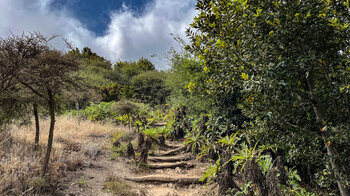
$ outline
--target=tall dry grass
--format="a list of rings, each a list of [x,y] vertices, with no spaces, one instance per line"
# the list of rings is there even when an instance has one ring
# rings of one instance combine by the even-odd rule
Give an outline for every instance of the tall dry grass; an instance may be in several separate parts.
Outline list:
[[[46,149],[50,120],[41,120],[40,125],[40,147],[38,151],[34,150],[35,127],[32,125],[18,127],[14,126],[8,128],[0,133],[0,195],[15,195],[39,193],[42,191],[50,191],[58,185],[66,175],[67,171],[71,171],[83,164],[84,156],[81,147],[86,144],[92,142],[104,142],[108,143],[108,138],[113,133],[123,128],[116,128],[109,124],[103,124],[86,120],[79,123],[78,119],[65,116],[57,117],[55,128],[53,150],[50,162],[48,174],[45,178],[40,178],[40,172],[44,155]]]
[[[93,122],[88,120],[84,120],[79,122],[77,118],[65,116],[57,117],[55,126],[54,135],[54,143],[53,147],[56,149],[62,149],[68,144],[81,144],[91,140],[93,138],[105,137],[109,137],[111,134],[119,129],[108,123],[104,124],[97,122]],[[19,127],[12,127],[12,134],[15,139],[25,141],[29,143],[33,143],[35,135],[35,124]],[[48,137],[48,132],[50,123],[49,119],[40,121],[40,140],[39,144],[46,146]]]

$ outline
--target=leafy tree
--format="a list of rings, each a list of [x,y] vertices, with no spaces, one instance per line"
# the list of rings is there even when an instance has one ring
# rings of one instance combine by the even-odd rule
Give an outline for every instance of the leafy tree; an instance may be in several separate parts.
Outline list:
[[[151,61],[146,58],[143,57],[141,58],[137,61],[137,64],[138,68],[142,70],[143,71],[150,71],[155,70],[155,66],[154,65]]]
[[[231,134],[233,125],[236,125],[236,128],[241,128],[243,123],[247,118],[242,114],[241,109],[236,106],[240,99],[239,89],[236,88],[234,91],[219,91],[214,94],[210,94],[210,92],[206,82],[209,78],[205,73],[202,66],[204,62],[193,56],[187,51],[183,51],[179,53],[172,50],[169,53],[172,68],[169,71],[166,82],[171,90],[171,93],[169,97],[171,105],[184,105],[187,107],[189,114],[198,115],[211,113],[212,131],[216,131],[218,135]],[[218,127],[225,127],[224,129],[218,130]],[[202,134],[208,134],[203,132]]]
[[[101,62],[107,61],[102,57],[93,52],[92,51],[89,47],[84,47],[81,53],[80,57],[86,59],[95,60],[97,60]],[[76,54],[80,54],[79,49],[74,50],[72,51]]]
[[[111,63],[102,57],[98,56],[96,53],[92,52],[90,48],[85,47],[81,52],[78,48],[70,50],[68,53],[78,58],[81,68],[76,73],[72,74],[78,76],[83,80],[80,91],[64,91],[64,98],[65,102],[67,108],[76,108],[78,111],[80,108],[84,108],[91,102],[97,102],[102,100],[104,95],[105,94],[101,93],[103,86],[107,85],[112,81],[110,77],[111,73],[113,70]]]
[[[102,96],[102,101],[108,102],[111,101],[119,101],[119,100],[121,96],[121,86],[116,83],[112,83],[112,82],[106,85],[103,85],[100,89]]]
[[[151,61],[146,58],[142,57],[137,62],[133,61],[120,61],[116,63],[113,67],[113,71],[109,76],[113,82],[116,82],[122,85],[130,85],[133,77],[144,72],[150,71],[154,71],[155,70],[155,66]]]
[[[120,72],[122,76],[126,81],[128,84],[131,81],[132,77],[133,77],[141,73],[141,71],[137,65],[137,63],[135,62],[118,62],[114,65],[114,69],[119,72]]]
[[[135,94],[135,98],[136,98],[146,103],[149,103],[155,105],[160,104],[164,104],[166,99],[169,94],[169,92],[165,85],[165,81],[164,81],[166,76],[164,72],[152,71],[147,71],[136,76],[132,79],[131,83],[134,89]]]
[[[200,12],[194,19],[192,27],[197,32],[187,31],[192,43],[188,48],[204,61],[203,69],[208,77],[206,82],[212,95],[221,91],[233,91],[238,88],[242,94],[242,107],[246,115],[256,120],[256,124],[266,132],[270,138],[286,138],[288,144],[302,151],[310,151],[315,158],[320,150],[329,161],[323,164],[324,169],[329,162],[341,195],[350,195],[346,176],[349,172],[349,161],[348,130],[350,126],[348,118],[350,111],[348,107],[350,98],[346,91],[349,83],[350,29],[348,25],[350,18],[348,1],[337,1],[321,0],[301,1],[297,0],[287,1],[214,1],[198,0],[195,8]],[[318,146],[319,142],[323,142],[324,147]],[[301,138],[304,142],[300,143]]]
[[[192,55],[186,51],[178,52],[174,50],[169,50],[169,57],[171,69],[167,71],[168,73],[165,82],[170,91],[170,94],[168,98],[171,105],[180,106],[185,105],[190,113],[197,115],[201,113],[204,113],[210,109],[211,103],[209,96],[206,92],[205,85],[205,76],[202,72],[201,62]]]
[[[48,165],[52,148],[55,120],[56,96],[61,95],[64,88],[70,87],[77,84],[77,78],[73,78],[69,75],[78,69],[78,63],[72,55],[63,54],[56,50],[51,49],[43,52],[36,61],[32,63],[26,68],[23,69],[24,73],[28,73],[18,78],[16,78],[23,87],[30,89],[33,93],[42,98],[46,100],[49,108],[50,120],[51,121],[49,131],[48,146],[46,154],[42,171],[42,175],[45,175]]]

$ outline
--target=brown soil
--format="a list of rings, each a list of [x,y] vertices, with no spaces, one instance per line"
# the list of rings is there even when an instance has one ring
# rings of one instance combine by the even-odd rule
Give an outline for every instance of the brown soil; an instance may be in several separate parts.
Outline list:
[[[68,174],[63,184],[59,188],[57,192],[58,195],[77,195],[81,196],[116,195],[126,195],[121,193],[111,193],[105,188],[106,180],[111,177],[120,179],[122,183],[127,185],[131,195],[162,196],[178,196],[182,195],[187,196],[196,195],[207,195],[210,189],[208,186],[195,183],[191,184],[187,184],[179,182],[173,183],[145,182],[136,182],[124,180],[127,178],[147,176],[166,177],[170,177],[174,178],[178,177],[191,178],[195,178],[200,177],[203,171],[207,168],[207,164],[201,162],[195,159],[187,160],[186,163],[195,166],[190,168],[182,167],[183,168],[178,167],[166,169],[152,169],[145,167],[140,168],[136,166],[134,160],[121,157],[119,157],[115,160],[111,160],[111,152],[108,148],[108,145],[103,145],[94,160],[87,158],[87,156],[83,166],[76,171]],[[190,153],[180,152],[173,157],[190,156]],[[95,138],[97,143],[99,139],[101,143],[105,143],[108,138]],[[168,151],[162,151],[156,150],[151,153],[160,155]],[[181,145],[181,143],[171,143],[167,142],[168,145],[177,146]],[[148,164],[159,164],[159,160],[156,162],[149,161]]]

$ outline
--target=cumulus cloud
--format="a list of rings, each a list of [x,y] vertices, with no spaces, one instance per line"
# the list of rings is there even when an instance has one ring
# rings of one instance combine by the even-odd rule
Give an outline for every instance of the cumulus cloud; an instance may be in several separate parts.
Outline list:
[[[125,6],[122,8],[111,13],[111,21],[104,35],[97,37],[94,33],[90,31],[67,10],[52,10],[49,6],[52,0],[26,1],[28,0],[0,0],[0,37],[7,37],[12,31],[15,35],[24,32],[39,31],[46,35],[56,34],[68,39],[76,46],[80,48],[86,46],[90,47],[99,54],[105,57],[113,62],[119,60],[136,60],[142,56],[150,58],[153,54],[160,56],[176,44],[173,38],[170,34],[178,35],[185,39],[185,31],[195,15],[194,6],[194,0],[155,0],[147,4],[143,13],[137,13]],[[160,69],[166,67],[166,61],[155,58],[151,59]],[[61,48],[65,45],[61,42],[56,41],[54,46]]]
[[[176,44],[173,38],[170,34],[178,35],[184,38],[185,36],[185,31],[195,15],[194,6],[194,1],[184,0],[156,0],[150,4],[148,4],[143,14],[140,16],[135,15],[132,11],[125,7],[121,10],[117,11],[111,15],[111,22],[105,35],[96,39],[97,43],[103,49],[105,54],[112,60],[123,60],[128,59],[135,60],[141,56],[149,57],[151,55],[156,54],[160,56]],[[163,63],[165,62],[158,61],[158,63]]]
[[[90,40],[95,39],[93,33],[88,30],[77,20],[70,16],[69,12],[63,11],[52,11],[49,7],[50,1],[48,0],[33,1],[19,0],[14,1],[12,0],[0,0],[0,37],[8,37],[11,33],[16,34],[20,34],[23,32],[27,33],[28,32],[39,31],[43,34],[49,36],[54,34],[70,40],[79,47],[81,47],[90,42]],[[57,48],[64,49],[65,45],[62,41],[56,40],[54,43]]]

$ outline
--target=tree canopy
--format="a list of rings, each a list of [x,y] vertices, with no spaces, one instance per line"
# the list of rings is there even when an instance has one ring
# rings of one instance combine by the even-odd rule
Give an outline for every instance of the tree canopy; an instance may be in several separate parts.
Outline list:
[[[344,154],[348,154],[348,146],[349,114],[349,96],[346,92],[349,81],[350,29],[348,25],[350,21],[349,4],[345,1],[325,1],[321,0],[303,1],[296,0],[288,1],[212,1],[198,0],[196,8],[199,12],[187,33],[192,44],[187,48],[196,54],[203,62],[202,68],[207,77],[208,92],[214,94],[222,91],[235,92],[237,88],[242,95],[241,106],[245,114],[256,121],[259,126],[269,134],[269,139],[277,139],[284,138],[290,147],[294,146],[301,151],[311,151],[314,162],[320,149],[320,143],[325,144],[321,152],[328,158],[339,189],[342,195],[348,195],[347,178],[349,159],[344,159]]]

